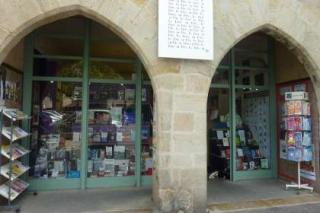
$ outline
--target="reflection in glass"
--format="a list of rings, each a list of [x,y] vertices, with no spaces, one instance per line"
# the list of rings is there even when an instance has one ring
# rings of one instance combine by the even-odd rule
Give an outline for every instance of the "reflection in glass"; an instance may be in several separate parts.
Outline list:
[[[271,146],[270,137],[269,114],[269,91],[247,91],[238,89],[236,92],[236,136],[235,140],[236,146],[236,169],[239,171],[247,170],[268,169],[270,168],[270,160]]]
[[[35,48],[37,54],[47,55],[74,56],[83,56],[84,39],[72,39],[56,37],[44,36],[39,36],[34,39],[34,50]]]
[[[90,94],[89,105],[88,148],[88,177],[130,176],[135,174],[135,88],[133,85],[119,84],[103,84],[91,83],[89,92]],[[77,126],[81,126],[80,122]],[[77,112],[80,114],[81,118],[81,112]]]
[[[89,72],[90,78],[97,79],[105,79],[124,80],[134,80],[135,76],[135,74],[134,63],[125,63],[107,62],[95,61],[91,61],[90,64],[90,68]]]
[[[34,66],[33,75],[38,76],[42,76],[63,77],[82,77],[82,76],[83,70],[82,72],[83,62],[80,60],[70,60],[52,59],[46,58],[48,59],[42,58],[35,58],[34,61]]]
[[[65,177],[70,178],[80,178],[80,130],[76,132],[74,131],[73,126],[77,121],[76,112],[81,110],[81,85],[74,83],[67,83],[55,82],[33,82],[32,115],[32,134],[30,162],[31,169],[29,174],[34,177],[49,178]]]

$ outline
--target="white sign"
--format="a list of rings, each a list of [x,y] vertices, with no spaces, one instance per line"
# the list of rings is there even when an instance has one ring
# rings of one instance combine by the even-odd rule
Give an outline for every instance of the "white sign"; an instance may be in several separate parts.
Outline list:
[[[207,60],[213,60],[213,0],[158,0],[159,8],[159,19],[158,26],[159,30],[158,39],[158,53],[159,57],[172,58],[198,59]]]

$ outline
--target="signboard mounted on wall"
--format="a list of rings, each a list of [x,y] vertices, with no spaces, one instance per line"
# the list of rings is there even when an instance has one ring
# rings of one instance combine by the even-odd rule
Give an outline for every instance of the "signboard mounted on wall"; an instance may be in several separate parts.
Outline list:
[[[213,0],[159,0],[158,3],[159,7],[158,36],[158,57],[171,58],[193,59],[208,60],[213,60]]]

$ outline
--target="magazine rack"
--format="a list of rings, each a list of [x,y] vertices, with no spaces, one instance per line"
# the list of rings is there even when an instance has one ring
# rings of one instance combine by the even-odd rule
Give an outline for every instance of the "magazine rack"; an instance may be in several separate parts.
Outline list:
[[[297,172],[297,183],[286,184],[286,189],[291,188],[295,188],[299,190],[304,189],[309,190],[313,193],[313,188],[307,184],[301,184],[301,174],[300,163],[307,161],[312,161],[313,157],[311,126],[311,120],[310,105],[308,101],[308,93],[302,92],[286,92],[285,95],[284,115],[283,119],[286,133],[287,153],[287,160],[297,162],[298,171]]]
[[[28,171],[29,167],[24,165],[18,160],[22,157],[28,154],[29,150],[25,149],[22,145],[19,145],[17,141],[29,136],[27,132],[17,126],[16,122],[26,120],[31,118],[19,110],[13,109],[1,109],[0,118],[0,125],[1,133],[3,137],[0,137],[0,154],[1,152],[0,161],[0,174],[8,180],[0,186],[0,195],[4,197],[8,200],[8,205],[0,207],[0,210],[15,210],[15,212],[20,212],[20,208],[11,204],[20,194],[26,190],[29,185],[28,183],[18,178]],[[9,141],[8,144],[3,143],[3,138],[5,138]],[[6,163],[2,161],[2,155],[8,160]]]

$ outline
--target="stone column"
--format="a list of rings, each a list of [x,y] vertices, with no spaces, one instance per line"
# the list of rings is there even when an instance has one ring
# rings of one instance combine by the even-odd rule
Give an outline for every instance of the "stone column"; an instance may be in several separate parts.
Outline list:
[[[156,123],[157,127],[156,132],[155,170],[153,190],[155,203],[161,212],[178,212],[179,210],[185,212],[205,212],[207,205],[207,137],[206,120],[207,97],[210,80],[208,76],[201,74],[201,69],[204,65],[198,66],[193,66],[191,61],[187,66],[181,65],[179,73],[163,74],[156,77],[154,82],[156,82],[156,108],[157,112]]]

